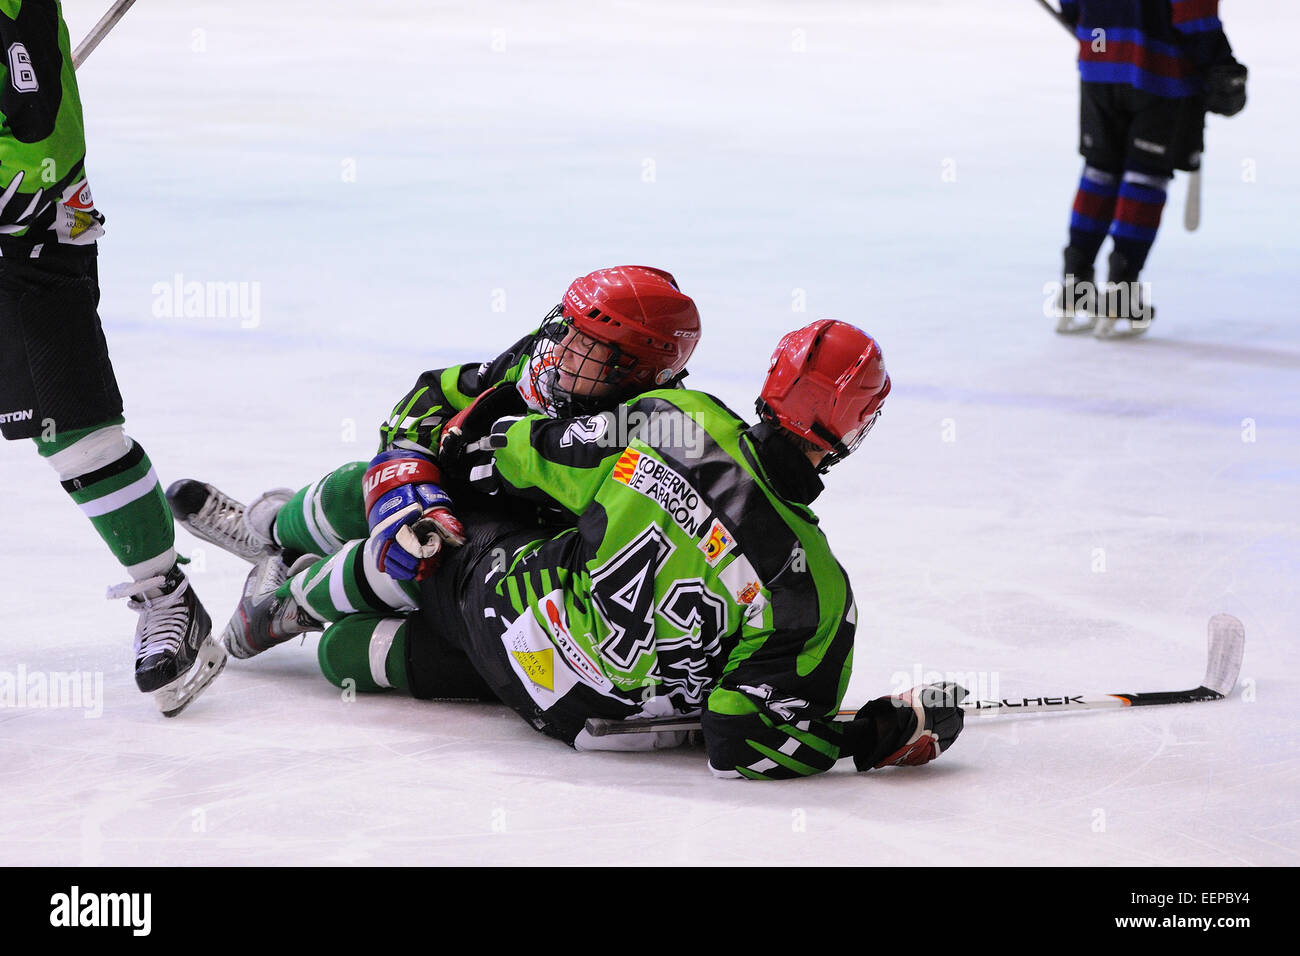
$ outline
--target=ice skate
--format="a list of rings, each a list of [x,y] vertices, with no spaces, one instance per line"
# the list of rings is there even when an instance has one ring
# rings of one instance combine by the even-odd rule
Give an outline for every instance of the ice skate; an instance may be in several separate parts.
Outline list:
[[[140,691],[153,694],[159,708],[166,717],[176,716],[219,674],[226,662],[226,651],[211,636],[211,620],[179,566],[175,565],[167,574],[110,588],[109,598],[128,597],[128,607],[140,615],[134,641],[136,659],[135,678]]]
[[[273,489],[257,497],[250,505],[246,506],[209,484],[193,479],[182,479],[172,484],[166,491],[167,500],[177,520],[193,535],[253,563],[279,551],[270,531],[279,509],[292,497],[293,492],[286,488]]]
[[[247,659],[303,633],[322,630],[325,625],[300,606],[292,596],[280,597],[274,592],[287,580],[319,559],[313,555],[301,555],[292,566],[286,565],[283,554],[277,552],[264,558],[256,564],[246,580],[242,598],[223,634],[222,641],[227,651],[236,658]]]
[[[1113,252],[1109,258],[1109,278],[1103,293],[1099,318],[1093,330],[1094,337],[1101,340],[1139,337],[1148,330],[1155,316],[1155,309],[1146,298],[1146,292],[1136,273],[1129,269],[1123,255]]]
[[[1093,263],[1085,260],[1069,246],[1064,251],[1065,263],[1061,292],[1056,301],[1057,324],[1055,330],[1058,334],[1077,334],[1092,331],[1098,320],[1097,298],[1098,294],[1095,284]]]

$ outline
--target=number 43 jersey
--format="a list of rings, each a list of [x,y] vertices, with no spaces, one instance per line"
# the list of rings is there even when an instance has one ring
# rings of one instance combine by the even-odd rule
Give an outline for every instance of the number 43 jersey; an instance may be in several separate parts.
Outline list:
[[[841,703],[851,668],[855,615],[849,582],[807,506],[822,486],[807,458],[766,424],[751,427],[711,396],[678,388],[651,392],[604,414],[569,420],[530,416],[509,425],[494,464],[503,492],[556,504],[578,516],[577,527],[515,553],[496,588],[502,613],[528,625],[508,629],[505,639],[517,673],[542,709],[576,686],[589,701],[593,690],[611,704],[600,716],[702,711],[711,765],[716,773],[760,777],[797,776],[826,770],[839,758],[840,726],[830,720]]]

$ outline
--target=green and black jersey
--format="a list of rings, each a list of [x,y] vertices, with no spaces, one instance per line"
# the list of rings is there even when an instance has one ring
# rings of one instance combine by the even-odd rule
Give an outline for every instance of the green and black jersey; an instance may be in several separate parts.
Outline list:
[[[533,414],[501,428],[505,442],[494,458],[503,493],[561,506],[577,519],[577,527],[517,551],[496,587],[500,617],[516,619],[503,638],[515,673],[543,713],[569,695],[597,705],[595,715],[637,716],[653,698],[659,713],[702,711],[711,767],[718,774],[774,779],[827,771],[840,756],[841,726],[833,722],[849,679],[856,618],[849,581],[807,505],[822,488],[813,468],[799,451],[767,425],[749,426],[714,398],[699,391],[655,390],[602,415],[556,420]]]
[[[81,105],[72,63],[68,32],[58,0],[0,0],[0,148],[0,255],[36,257],[69,246],[91,247],[103,232],[104,218],[94,205],[84,168],[85,142]]]
[[[537,338],[536,331],[524,337],[495,359],[479,364],[464,364],[422,373],[416,383],[396,405],[389,418],[380,428],[380,450],[403,449],[436,456],[443,426],[457,413],[468,407],[482,393],[499,384],[518,384],[530,360]]]

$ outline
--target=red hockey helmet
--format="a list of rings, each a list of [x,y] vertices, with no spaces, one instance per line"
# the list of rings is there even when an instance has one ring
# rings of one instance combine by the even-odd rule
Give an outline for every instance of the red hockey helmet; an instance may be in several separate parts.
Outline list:
[[[818,470],[824,471],[853,451],[875,423],[891,385],[879,346],[873,338],[851,324],[823,318],[784,336],[775,350],[756,406],[761,417],[829,452]]]
[[[560,305],[548,315],[542,331],[555,343],[544,362],[534,363],[535,374],[548,378],[536,383],[561,415],[582,413],[594,407],[679,380],[700,336],[700,316],[692,299],[681,292],[673,276],[664,270],[641,266],[620,266],[598,270],[571,282]]]

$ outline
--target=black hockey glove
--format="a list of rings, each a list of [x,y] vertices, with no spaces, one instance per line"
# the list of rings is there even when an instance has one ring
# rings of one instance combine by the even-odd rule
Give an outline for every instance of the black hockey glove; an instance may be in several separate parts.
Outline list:
[[[1219,115],[1232,116],[1240,112],[1247,104],[1246,87],[1248,71],[1245,66],[1234,60],[1211,66],[1206,79],[1205,106],[1208,111]]]
[[[443,428],[439,444],[438,459],[444,469],[459,476],[466,476],[471,468],[467,463],[469,448],[487,435],[496,421],[505,416],[522,414],[527,408],[513,383],[501,383],[478,396],[470,405],[451,418]]]
[[[949,682],[916,687],[897,695],[875,699],[866,704],[846,726],[842,751],[845,756],[852,756],[857,769],[861,771],[893,765],[919,765],[931,761],[951,746],[963,728],[964,712],[959,705],[968,692],[958,684]]]
[[[468,443],[461,455],[461,463],[465,470],[468,483],[481,494],[496,495],[501,489],[501,480],[496,468],[495,455],[497,450],[505,447],[507,443],[506,432],[512,425],[520,420],[522,416],[509,416],[498,419],[487,434],[475,441]]]

